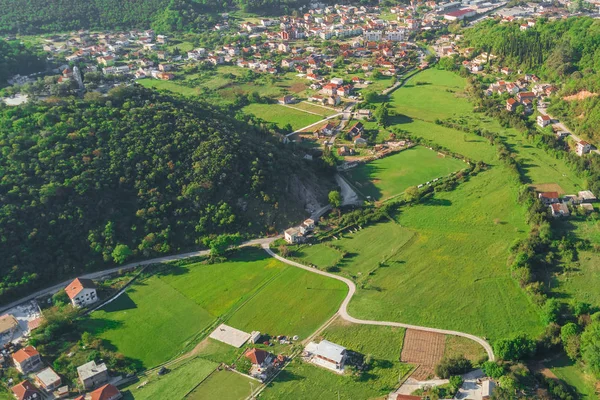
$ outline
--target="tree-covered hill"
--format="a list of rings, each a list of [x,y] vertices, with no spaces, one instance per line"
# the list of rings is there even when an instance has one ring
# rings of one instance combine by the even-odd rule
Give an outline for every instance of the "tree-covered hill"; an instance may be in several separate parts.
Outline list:
[[[0,87],[5,85],[7,79],[16,74],[26,75],[30,73],[44,71],[45,63],[41,55],[37,55],[34,50],[16,41],[0,41]]]
[[[84,100],[57,100],[17,107],[0,107],[0,300],[20,294],[16,289],[36,287],[64,277],[135,257],[146,257],[179,251],[201,243],[203,238],[224,233],[251,232],[264,234],[269,229],[280,228],[303,217],[308,195],[315,195],[325,201],[329,180],[318,178],[311,163],[294,154],[269,132],[232,118],[224,111],[203,103],[136,87],[114,89],[109,97],[91,96]]]

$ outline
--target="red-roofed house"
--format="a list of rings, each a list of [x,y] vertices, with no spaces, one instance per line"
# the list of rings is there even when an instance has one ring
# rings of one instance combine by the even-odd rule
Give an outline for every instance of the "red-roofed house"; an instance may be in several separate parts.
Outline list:
[[[537,124],[541,127],[543,128],[547,126],[552,122],[551,118],[547,115],[539,115],[537,118]]]
[[[115,386],[111,384],[107,384],[86,395],[85,400],[117,400],[123,397],[121,393]]]
[[[16,398],[19,400],[25,400],[42,399],[41,394],[35,386],[29,381],[26,380],[12,387],[11,390]]]
[[[24,348],[19,350],[12,354],[13,361],[15,366],[21,373],[25,374],[39,370],[42,366],[42,362],[41,357],[38,351],[32,346],[28,346]]]
[[[96,291],[96,286],[91,279],[83,279],[77,278],[64,289],[71,301],[74,307],[80,307],[95,303],[98,299]]]
[[[580,156],[581,156],[590,152],[591,148],[591,145],[587,142],[582,140],[577,143],[576,153]]]
[[[518,102],[513,98],[509,98],[506,102],[506,107],[507,111],[512,112],[514,112],[517,106],[518,106]]]
[[[559,197],[558,192],[541,192],[543,193],[539,193],[538,197],[543,203],[547,204],[558,203],[559,199]]]

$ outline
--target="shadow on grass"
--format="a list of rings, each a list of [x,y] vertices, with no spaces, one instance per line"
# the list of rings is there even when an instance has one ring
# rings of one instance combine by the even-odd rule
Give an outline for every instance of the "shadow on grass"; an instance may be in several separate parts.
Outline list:
[[[453,202],[447,199],[441,199],[433,197],[430,197],[421,202],[422,204],[430,206],[451,206]]]
[[[288,369],[285,369],[280,372],[275,381],[276,382],[284,382],[301,381],[307,379],[304,377],[299,375],[292,372]],[[274,385],[272,381],[269,385],[270,386]]]
[[[121,311],[133,309],[137,308],[136,304],[130,297],[128,291],[120,295],[117,299],[105,305],[101,310],[108,313]],[[132,287],[131,291],[135,291],[134,287]]]

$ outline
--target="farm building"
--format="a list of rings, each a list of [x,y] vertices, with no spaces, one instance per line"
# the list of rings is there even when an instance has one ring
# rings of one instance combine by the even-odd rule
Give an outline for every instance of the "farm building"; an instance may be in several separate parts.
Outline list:
[[[310,342],[305,349],[306,354],[310,357],[310,361],[315,364],[339,373],[343,373],[347,355],[346,349],[342,346],[341,346],[323,339],[320,343]]]
[[[82,307],[91,304],[95,303],[98,299],[96,290],[96,286],[92,280],[88,279],[84,279],[76,278],[64,289],[72,303],[74,307]]]
[[[580,202],[583,203],[592,203],[597,201],[597,199],[594,194],[590,191],[588,190],[584,190],[586,191],[582,191],[578,192],[578,197]]]

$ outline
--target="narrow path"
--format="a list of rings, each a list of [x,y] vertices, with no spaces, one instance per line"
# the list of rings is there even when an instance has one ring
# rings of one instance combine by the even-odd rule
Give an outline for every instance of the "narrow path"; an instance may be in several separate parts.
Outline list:
[[[306,110],[296,107],[285,104],[285,105],[282,104],[283,107],[285,107],[299,111],[307,113],[321,117],[323,117],[323,114],[321,114],[311,111]]]
[[[332,115],[321,120],[301,128],[290,133],[285,136],[288,137],[294,134],[304,131],[304,130],[323,123],[329,120],[340,116],[343,113],[339,113]]]
[[[462,332],[425,327],[395,322],[368,320],[363,320],[355,318],[349,315],[347,311],[347,307],[356,291],[356,285],[349,279],[313,268],[308,267],[299,263],[289,260],[276,254],[269,248],[269,244],[265,243],[261,245],[265,251],[273,257],[284,263],[303,269],[307,271],[321,275],[344,282],[348,286],[349,291],[346,297],[342,303],[337,313],[346,321],[358,324],[385,326],[391,326],[449,335],[464,337],[480,344],[485,350],[488,356],[489,360],[494,361],[495,357],[491,345],[485,340],[477,336]]]

